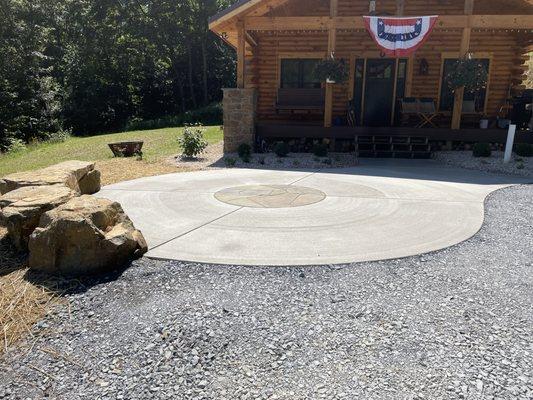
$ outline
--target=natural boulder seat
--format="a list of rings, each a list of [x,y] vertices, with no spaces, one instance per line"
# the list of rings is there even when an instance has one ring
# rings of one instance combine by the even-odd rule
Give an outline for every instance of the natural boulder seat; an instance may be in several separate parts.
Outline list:
[[[80,194],[94,194],[100,190],[100,172],[96,170],[94,162],[76,161],[66,161],[49,167],[34,171],[21,172],[9,175],[0,179],[0,194],[4,194],[22,187],[35,186],[64,185]]]
[[[323,111],[325,106],[325,90],[322,88],[306,88],[302,89],[296,88],[280,88],[277,93],[276,110],[277,112],[282,111]]]
[[[12,191],[0,197],[0,220],[6,227],[10,237],[17,249],[26,251],[29,237],[38,225],[41,217],[44,213],[63,204],[79,194],[65,185],[50,185],[48,186],[34,186],[22,187]]]

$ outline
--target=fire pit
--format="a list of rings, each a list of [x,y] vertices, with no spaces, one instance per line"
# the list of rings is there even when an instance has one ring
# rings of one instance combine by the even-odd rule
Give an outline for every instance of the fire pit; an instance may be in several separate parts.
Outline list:
[[[120,142],[107,144],[113,153],[115,157],[131,157],[135,155],[142,155],[142,149],[144,142],[142,141],[133,141],[129,142]]]

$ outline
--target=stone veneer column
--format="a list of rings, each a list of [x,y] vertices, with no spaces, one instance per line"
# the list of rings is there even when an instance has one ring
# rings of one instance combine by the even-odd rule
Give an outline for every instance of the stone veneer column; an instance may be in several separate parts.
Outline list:
[[[253,149],[255,140],[255,130],[257,99],[257,94],[255,89],[244,89],[231,88],[227,89],[223,89],[224,94],[223,101],[224,137],[224,152],[229,153],[236,152],[239,145],[243,143],[248,143]]]

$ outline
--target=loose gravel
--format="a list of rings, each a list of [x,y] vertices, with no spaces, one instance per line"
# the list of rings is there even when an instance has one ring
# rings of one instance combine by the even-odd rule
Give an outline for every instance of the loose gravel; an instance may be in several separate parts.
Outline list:
[[[440,151],[434,153],[434,158],[441,163],[451,166],[483,171],[491,173],[499,173],[530,177],[533,179],[533,158],[520,157],[513,154],[511,162],[505,164],[503,161],[504,157],[504,153],[500,151],[494,152],[490,157],[482,158],[474,158],[471,151]]]
[[[533,207],[533,185],[505,189],[492,195],[487,202],[487,219],[481,231],[470,240],[438,252],[404,259],[348,265],[282,268],[203,265],[142,259],[114,280],[84,283],[79,292],[67,295],[70,307],[62,307],[35,328],[35,338],[8,352],[0,362],[0,398],[11,399],[291,399],[533,399]]]

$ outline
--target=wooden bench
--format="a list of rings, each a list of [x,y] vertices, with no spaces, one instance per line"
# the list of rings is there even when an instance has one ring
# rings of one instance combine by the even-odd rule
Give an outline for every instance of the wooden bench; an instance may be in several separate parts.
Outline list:
[[[325,103],[325,90],[321,88],[300,89],[290,88],[283,88],[278,89],[276,105],[276,112],[283,111],[324,111]]]

